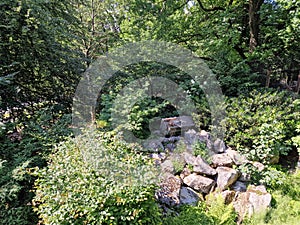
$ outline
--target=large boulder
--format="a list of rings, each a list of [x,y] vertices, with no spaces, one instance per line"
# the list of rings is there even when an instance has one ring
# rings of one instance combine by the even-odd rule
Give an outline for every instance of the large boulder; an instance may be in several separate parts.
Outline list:
[[[226,149],[226,145],[225,145],[224,141],[218,138],[214,141],[213,146],[213,151],[216,153],[224,153]]]
[[[226,167],[218,167],[216,170],[218,174],[217,181],[217,186],[221,191],[226,189],[232,185],[232,184],[236,182],[239,176],[239,172],[234,169]]]
[[[179,116],[181,117],[176,117],[166,118],[162,119],[161,122],[160,129],[162,134],[165,136],[169,135],[170,136],[174,136],[179,135],[182,133],[180,132],[186,131],[190,129],[195,127],[194,121],[193,121],[192,117],[188,116]]]
[[[180,195],[181,183],[181,179],[171,174],[167,174],[169,175],[166,175],[162,182],[161,181],[160,188],[156,191],[155,195],[159,202],[168,206],[174,206],[180,204],[179,193]]]
[[[193,166],[194,164],[193,170],[194,172],[202,174],[209,175],[213,176],[216,175],[216,170],[211,167],[205,160],[203,160],[201,156],[197,156],[197,158],[195,160]]]
[[[183,179],[183,182],[188,186],[199,192],[207,194],[208,193],[211,191],[215,183],[215,181],[209,178],[199,175],[193,173]]]
[[[195,130],[194,129],[190,129],[184,133],[184,139],[187,145],[192,145],[196,143],[198,140],[199,142],[199,136]]]
[[[230,167],[234,164],[232,159],[231,159],[227,153],[224,153],[220,154],[214,154],[212,157],[212,163],[213,167],[217,167],[221,166]]]
[[[229,148],[226,150],[226,154],[231,158],[235,165],[241,165],[247,163],[248,161],[245,156],[243,156],[236,151],[231,149],[232,148]]]
[[[182,187],[180,190],[180,203],[183,204],[195,205],[201,200],[203,200],[203,196],[192,189],[188,187]]]
[[[188,152],[184,152],[183,155],[184,161],[185,159],[186,164],[193,165],[194,165],[195,161],[196,161],[196,157],[190,153]]]
[[[173,174],[175,173],[173,164],[171,160],[169,159],[165,160],[162,164],[161,162],[161,169],[162,173],[169,173]]]
[[[164,147],[160,140],[156,139],[149,139],[151,140],[147,140],[143,145],[144,148],[150,152],[160,152],[164,151]]]
[[[246,216],[251,217],[254,213],[258,213],[260,214],[265,213],[268,207],[270,206],[272,197],[271,196],[266,190],[265,186],[262,185],[258,186],[250,186],[246,192],[239,193],[237,198],[233,205],[235,209],[239,216],[239,224]]]

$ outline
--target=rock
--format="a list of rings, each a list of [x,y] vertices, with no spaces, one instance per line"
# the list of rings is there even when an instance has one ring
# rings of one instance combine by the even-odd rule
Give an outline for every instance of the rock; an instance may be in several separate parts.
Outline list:
[[[161,165],[161,169],[162,173],[169,173],[173,174],[174,172],[174,167],[172,161],[168,159],[169,160],[165,160]]]
[[[227,155],[231,158],[235,165],[240,165],[245,164],[249,161],[246,159],[247,158],[243,156],[236,151],[231,149],[232,148],[228,148],[226,151]]]
[[[190,129],[194,127],[195,127],[192,117],[188,116],[179,116],[181,117],[176,117],[166,118],[162,119],[161,122],[160,129],[162,134],[165,136],[169,135],[172,136],[176,135],[181,134],[182,131]]]
[[[245,192],[247,189],[247,184],[243,182],[239,181],[236,181],[231,187],[231,189],[237,192]]]
[[[182,172],[181,171],[180,177],[182,180],[186,177],[190,175],[192,173],[189,169],[185,167]]]
[[[200,200],[204,200],[203,199],[202,195],[198,194],[197,192],[192,189],[188,187],[182,187],[180,190],[180,203],[183,204],[196,205]]]
[[[213,149],[215,153],[224,153],[226,149],[226,145],[225,145],[224,141],[220,140],[222,139],[217,138],[214,142],[213,145]]]
[[[195,161],[196,161],[196,157],[190,153],[188,152],[184,152],[183,155],[184,159],[187,164],[194,165]]]
[[[193,174],[190,175],[184,178],[183,181],[186,185],[192,188],[197,191],[199,191],[206,194],[210,192],[213,187],[215,183],[215,181],[209,178],[199,175],[193,173]]]
[[[229,203],[233,202],[234,199],[236,195],[235,191],[230,190],[226,190],[222,192],[221,193],[221,194],[224,199],[225,204],[231,204]]]
[[[243,192],[239,194],[236,200],[233,205],[235,209],[239,216],[239,221],[237,222],[241,223],[245,216],[251,217],[254,213],[265,213],[267,209],[270,205],[272,197],[271,196],[266,190],[266,188],[262,185],[258,186],[251,186],[248,190],[247,192]]]
[[[261,186],[253,186],[248,189],[249,195],[249,202],[252,204],[253,208],[253,212],[256,213],[263,211],[264,211],[270,206],[272,197],[266,190],[266,189],[264,185],[259,185]]]
[[[154,159],[155,160],[162,160],[166,159],[166,154],[164,153],[152,153],[151,155],[150,153],[150,158]]]
[[[260,172],[264,170],[265,168],[265,167],[262,163],[258,162],[252,162],[252,165],[258,169],[259,172],[260,170]]]
[[[213,176],[216,175],[216,170],[211,167],[210,166],[207,162],[203,160],[201,156],[197,156],[195,162],[194,160],[194,165],[193,170],[194,172],[202,174],[211,175]]]
[[[213,167],[217,167],[221,166],[230,167],[233,165],[233,160],[229,157],[227,153],[224,153],[220,154],[214,154],[212,157],[212,163]]]
[[[165,148],[169,150],[170,151],[174,151],[176,147],[176,144],[172,143],[168,143]]]
[[[199,136],[199,140],[206,143],[206,145],[208,149],[212,150],[212,145],[210,133],[203,130],[201,130]]]
[[[164,148],[162,144],[159,140],[155,139],[151,139],[147,141],[143,144],[143,146],[144,148],[151,152],[159,152],[164,151]]]
[[[218,167],[216,170],[218,174],[217,181],[217,187],[222,191],[226,189],[230,186],[235,182],[236,182],[239,176],[239,173],[235,170],[231,168],[225,167]]]
[[[171,136],[173,137],[165,138],[160,138],[160,140],[163,144],[168,143],[174,143],[180,141],[181,137],[179,136]]]
[[[161,182],[160,187],[157,191],[156,190],[155,196],[158,200],[161,203],[170,206],[178,205],[180,202],[179,197],[181,185],[181,179],[171,174],[170,174]]]
[[[200,140],[199,139],[199,136],[198,136],[196,131],[193,129],[189,129],[188,131],[184,133],[184,139],[188,145],[192,145],[196,143],[196,141]]]

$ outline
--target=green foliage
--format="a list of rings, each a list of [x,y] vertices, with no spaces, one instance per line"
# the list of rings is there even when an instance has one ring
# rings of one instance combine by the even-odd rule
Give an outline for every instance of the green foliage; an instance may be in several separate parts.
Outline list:
[[[195,224],[216,225],[214,224],[223,225],[233,225],[237,223],[235,221],[236,217],[236,213],[235,213],[232,205],[225,205],[223,197],[221,195],[213,196],[211,195],[207,204],[201,202],[196,206],[183,206],[180,208],[179,215],[175,216],[169,214],[164,220],[164,225],[186,225]]]
[[[166,225],[181,225],[200,224],[206,224],[208,225],[213,224],[212,218],[210,218],[206,215],[205,210],[205,206],[204,204],[200,204],[197,206],[182,206],[179,212],[179,215],[175,216],[171,214],[164,219],[163,224]]]
[[[23,117],[22,113],[17,113],[25,108],[31,111],[35,111],[34,103],[49,101],[58,103],[59,102],[70,106],[72,96],[78,80],[78,73],[83,68],[80,53],[74,49],[73,43],[74,37],[71,32],[77,22],[73,14],[74,12],[69,1],[64,1],[28,0],[24,1],[10,0],[1,1],[0,15],[1,19],[0,30],[0,59],[1,63],[0,72],[0,77],[7,82],[0,82],[1,108],[5,110],[12,110],[14,117]]]
[[[296,127],[297,136],[296,136],[292,138],[293,144],[297,147],[299,154],[300,152],[300,123],[299,121]]]
[[[70,130],[68,127],[71,118],[67,115],[64,116],[51,114],[51,109],[47,109],[38,112],[31,118],[30,122],[25,122],[21,124],[5,123],[6,127],[5,134],[1,137],[0,150],[0,220],[0,224],[26,224],[31,225],[37,223],[37,215],[32,211],[31,202],[33,195],[31,191],[34,181],[34,177],[28,174],[32,167],[40,166],[41,167],[46,165],[45,157],[50,151],[53,145],[64,139],[65,136],[70,135]]]
[[[38,178],[36,182],[36,195],[34,202],[36,206],[36,210],[44,224],[129,224],[160,224],[160,211],[154,197],[154,185],[150,182],[154,175],[150,173],[153,166],[150,162],[149,158],[138,153],[136,148],[127,144],[122,142],[119,137],[109,133],[90,133],[88,132],[74,139],[70,139],[57,146],[55,151],[50,157],[50,162],[47,168],[37,170]],[[151,183],[143,183],[146,180]]]
[[[202,157],[202,159],[206,160],[209,163],[211,163],[211,159],[212,161],[210,154],[209,156],[209,151],[207,147],[205,142],[203,142],[197,141],[192,147],[192,151],[194,156],[198,156],[198,155]]]
[[[238,151],[246,156],[250,160],[256,160],[263,163],[268,163],[275,157],[286,154],[290,151],[292,144],[291,139],[295,136],[296,124],[300,117],[299,112],[299,101],[293,99],[288,93],[273,91],[253,91],[247,96],[242,96],[235,98],[229,100],[227,108],[227,118],[223,121],[227,130],[225,139],[229,146],[235,147]]]

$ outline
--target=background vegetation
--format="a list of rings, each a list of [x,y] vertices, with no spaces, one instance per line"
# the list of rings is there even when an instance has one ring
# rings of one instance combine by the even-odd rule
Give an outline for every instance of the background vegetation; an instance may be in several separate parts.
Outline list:
[[[133,187],[108,187],[110,180],[102,177],[82,163],[76,141],[72,137],[70,116],[73,96],[82,72],[99,56],[125,43],[143,40],[161,40],[173,42],[189,49],[206,62],[217,76],[224,94],[228,97],[227,104],[228,117],[224,124],[227,129],[226,138],[227,143],[252,159],[269,163],[265,171],[259,173],[251,168],[245,168],[257,177],[256,182],[266,183],[274,198],[272,208],[266,217],[246,221],[247,224],[297,224],[300,218],[299,205],[299,173],[290,175],[287,171],[293,164],[271,165],[270,158],[287,155],[297,159],[300,146],[299,101],[300,45],[300,2],[296,0],[227,0],[223,1],[215,0],[155,0],[151,1],[141,0],[124,1],[120,0],[91,1],[71,0],[1,0],[0,5],[0,195],[0,224],[10,225],[55,224],[91,224],[98,220],[105,224],[160,224],[190,224],[198,220],[205,221],[209,224],[232,224],[236,215],[217,200],[212,205],[200,205],[194,208],[186,207],[179,210],[177,218],[172,215],[161,217],[161,212],[152,198],[153,186],[138,191]],[[193,84],[183,72],[170,66],[153,62],[131,65],[122,73],[116,73],[99,96],[97,114],[98,124],[102,129],[101,139],[105,140],[101,149],[118,153],[121,161],[123,152],[130,156],[136,147],[128,147],[116,140],[115,135],[109,135],[110,126],[111,102],[122,87],[135,79],[157,73],[177,83],[188,92],[198,108],[197,123],[204,129],[209,129],[210,121],[209,107],[201,89]],[[153,117],[178,115],[175,109],[162,99],[154,98],[139,102],[130,116],[130,129],[143,139],[149,135],[148,125]],[[133,166],[145,162],[143,155],[128,159],[128,164]],[[61,196],[59,200],[55,189],[73,196]],[[220,217],[217,212],[226,212],[227,218]]]

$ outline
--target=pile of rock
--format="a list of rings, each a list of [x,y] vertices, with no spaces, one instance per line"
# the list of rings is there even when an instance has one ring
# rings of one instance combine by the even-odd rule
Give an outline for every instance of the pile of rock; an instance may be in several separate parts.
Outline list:
[[[207,195],[211,193],[217,193],[223,196],[226,204],[232,203],[239,216],[240,221],[247,215],[251,216],[255,212],[266,210],[269,206],[271,201],[271,196],[263,185],[257,186],[248,185],[251,181],[248,174],[244,174],[235,169],[238,166],[249,163],[258,168],[263,170],[263,165],[258,162],[250,162],[236,151],[226,147],[225,143],[219,139],[211,141],[209,133],[204,131],[198,132],[189,129],[184,135],[184,141],[187,147],[186,151],[180,152],[175,151],[161,157],[160,153],[156,154],[162,171],[163,177],[159,188],[156,193],[156,197],[162,206],[167,209],[167,208],[183,204],[188,204],[195,205],[200,201],[205,201]],[[197,140],[206,144],[210,158],[209,162],[204,159],[201,155],[195,156],[190,148]],[[178,164],[182,165],[181,169],[176,168]]]

